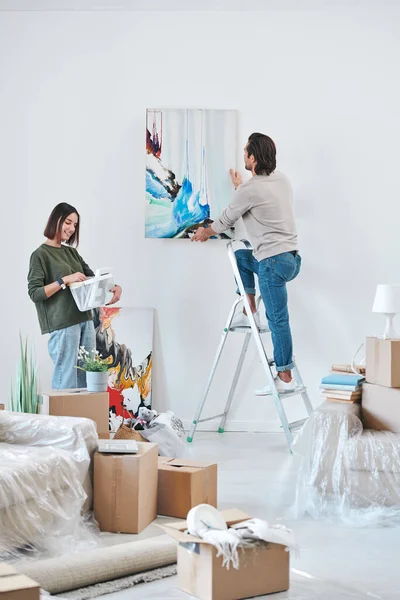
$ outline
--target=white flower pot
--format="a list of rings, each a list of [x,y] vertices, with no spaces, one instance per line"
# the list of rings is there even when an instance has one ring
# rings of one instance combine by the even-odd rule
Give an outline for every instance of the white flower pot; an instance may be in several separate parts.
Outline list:
[[[107,391],[108,385],[108,372],[96,372],[86,371],[86,376],[87,388],[88,392],[102,392]]]

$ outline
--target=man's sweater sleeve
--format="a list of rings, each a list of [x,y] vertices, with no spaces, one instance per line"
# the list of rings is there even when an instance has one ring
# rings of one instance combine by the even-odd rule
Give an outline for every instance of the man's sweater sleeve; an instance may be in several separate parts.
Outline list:
[[[246,212],[250,209],[252,205],[250,196],[247,187],[240,186],[234,194],[233,200],[223,212],[220,217],[213,222],[212,229],[218,234],[219,234],[234,226],[234,223]]]
[[[47,300],[47,297],[44,290],[45,282],[45,273],[40,259],[34,252],[31,257],[30,262],[28,277],[28,293],[31,300],[35,303]]]

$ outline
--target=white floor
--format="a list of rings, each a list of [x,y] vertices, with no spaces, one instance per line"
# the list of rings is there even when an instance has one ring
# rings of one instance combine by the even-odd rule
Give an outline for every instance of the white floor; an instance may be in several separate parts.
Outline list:
[[[231,433],[217,434],[200,432],[196,434],[192,449],[193,459],[215,460],[219,466],[219,508],[239,507],[250,515],[268,520],[284,522],[294,529],[301,550],[298,558],[292,556],[292,586],[290,592],[268,596],[276,600],[320,600],[359,599],[363,598],[392,600],[400,598],[400,528],[385,528],[357,529],[338,524],[331,524],[313,521],[309,518],[293,522],[284,521],[285,510],[293,503],[296,470],[294,457],[289,454],[282,434],[237,434]],[[139,585],[128,590],[103,596],[104,600],[157,600],[189,600],[189,596],[178,589],[176,576],[152,583]],[[126,539],[137,536],[122,536]]]

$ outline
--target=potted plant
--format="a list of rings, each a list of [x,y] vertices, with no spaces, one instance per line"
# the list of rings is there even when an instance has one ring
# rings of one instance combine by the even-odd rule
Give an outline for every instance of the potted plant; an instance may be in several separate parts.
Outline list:
[[[87,389],[90,392],[100,392],[107,391],[108,385],[108,361],[102,357],[97,350],[88,351],[84,346],[81,346],[78,353],[78,357],[79,363],[76,368],[86,371]]]
[[[37,414],[39,407],[38,375],[33,350],[28,351],[28,338],[23,341],[20,333],[20,359],[16,371],[15,388],[11,383],[10,404],[10,410],[16,412],[21,412]]]

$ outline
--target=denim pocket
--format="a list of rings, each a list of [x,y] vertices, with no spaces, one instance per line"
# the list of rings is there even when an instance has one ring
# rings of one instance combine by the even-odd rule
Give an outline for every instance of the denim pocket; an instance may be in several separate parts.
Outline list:
[[[294,255],[289,252],[274,256],[273,267],[275,276],[283,281],[288,282],[295,278],[298,274],[300,269],[301,259],[299,255]]]

